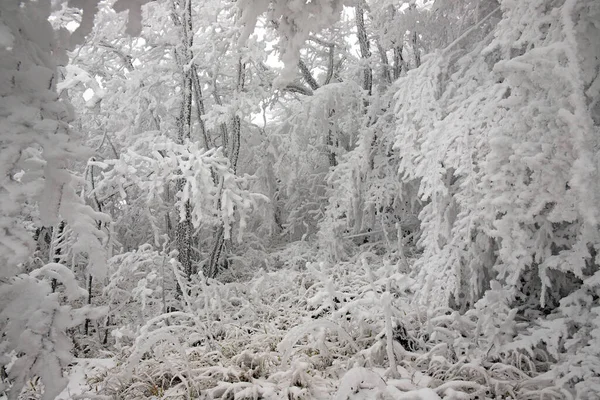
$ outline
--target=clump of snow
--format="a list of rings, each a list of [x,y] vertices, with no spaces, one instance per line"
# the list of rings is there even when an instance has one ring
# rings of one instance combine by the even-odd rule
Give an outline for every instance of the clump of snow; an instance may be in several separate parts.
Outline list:
[[[14,40],[14,36],[12,34],[10,28],[0,21],[0,46],[2,46],[8,50],[12,48]]]
[[[99,384],[108,371],[115,366],[115,359],[83,358],[74,360],[68,372],[68,383],[66,387],[56,398],[56,400],[68,400],[73,399],[87,392],[97,392],[102,388]]]

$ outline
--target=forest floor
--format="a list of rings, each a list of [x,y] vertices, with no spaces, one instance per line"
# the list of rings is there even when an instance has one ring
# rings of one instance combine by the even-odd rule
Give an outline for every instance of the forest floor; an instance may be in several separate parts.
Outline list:
[[[489,319],[481,321],[474,312],[462,314],[450,309],[429,310],[411,304],[413,283],[398,264],[359,259],[331,266],[326,263],[301,263],[270,272],[261,271],[245,282],[206,282],[187,298],[185,309],[154,318],[143,327],[136,339],[116,354],[113,360],[79,360],[71,374],[71,383],[65,393],[71,395],[87,389],[112,398],[137,399],[147,398],[256,399],[361,399],[448,400],[471,399],[518,399],[539,398],[543,393],[550,399],[564,398],[552,386],[552,381],[523,354],[513,353],[501,357],[496,350],[499,336],[490,334]]]
[[[74,360],[73,365],[70,369],[69,374],[69,382],[67,386],[63,391],[55,400],[69,400],[86,393],[96,393],[101,389],[100,384],[103,377],[107,374],[110,369],[115,367],[115,363],[114,359],[98,358],[79,358]]]

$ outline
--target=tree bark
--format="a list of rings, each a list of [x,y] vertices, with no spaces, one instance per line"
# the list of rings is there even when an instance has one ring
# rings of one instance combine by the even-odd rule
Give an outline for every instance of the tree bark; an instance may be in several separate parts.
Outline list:
[[[393,69],[393,79],[396,80],[400,77],[402,72],[404,69],[404,60],[402,54],[403,48],[402,44],[398,46],[394,46],[393,51],[394,62]]]
[[[237,173],[237,164],[239,155],[241,132],[241,117],[235,112],[232,118],[231,141],[231,147],[228,147],[227,155],[228,155],[233,172]],[[215,278],[219,272],[219,263],[225,242],[224,237],[224,227],[222,224],[217,230],[215,236],[214,245],[210,255],[208,269],[206,272],[207,277],[211,278]],[[246,68],[245,64],[240,57],[238,60],[236,84],[236,94],[239,96],[244,89]]]
[[[191,123],[193,83],[191,63],[193,58],[192,50],[193,42],[193,30],[191,10],[191,0],[184,0],[180,1],[174,0],[174,20],[176,24],[178,20],[181,28],[181,43],[175,51],[178,65],[182,75],[182,99],[180,109],[180,114],[177,120],[178,135],[177,140],[177,144],[182,144],[187,140],[191,140]],[[186,277],[190,279],[193,272],[193,256],[192,252],[193,236],[193,229],[191,217],[191,204],[188,200],[184,205],[184,213],[183,218],[179,217],[178,223],[176,229],[176,245],[178,252],[178,260],[181,264]],[[185,183],[183,178],[176,182],[177,192],[181,192]],[[181,18],[176,17],[177,4],[182,5]]]
[[[372,94],[372,70],[369,64],[371,55],[370,45],[366,31],[364,20],[364,11],[363,4],[360,0],[359,3],[355,8],[355,13],[357,33],[361,55],[361,59],[365,62],[365,66],[363,70],[363,88],[369,96]]]

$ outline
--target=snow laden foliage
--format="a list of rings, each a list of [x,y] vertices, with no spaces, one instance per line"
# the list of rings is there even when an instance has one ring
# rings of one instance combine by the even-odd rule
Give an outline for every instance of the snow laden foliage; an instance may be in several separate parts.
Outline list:
[[[239,44],[244,44],[249,37],[254,31],[258,20],[262,14],[267,13],[267,20],[273,22],[279,35],[279,46],[280,58],[285,66],[279,78],[282,87],[292,81],[296,73],[297,65],[300,58],[300,51],[311,33],[315,33],[334,24],[339,18],[344,5],[353,5],[355,0],[328,0],[309,2],[298,0],[289,1],[285,0],[244,0],[237,3],[241,14],[238,23],[242,28]]]
[[[140,328],[152,318],[169,310],[181,308],[180,301],[177,297],[177,282],[176,275],[179,267],[171,255],[153,250],[151,245],[147,244],[134,251],[117,255],[108,260],[110,274],[109,283],[104,287],[100,302],[107,305],[109,309],[108,314],[107,329],[111,329],[110,334],[114,339],[117,350],[125,345],[131,345],[140,333]]]
[[[460,304],[473,304],[489,286],[490,279],[497,278],[523,296],[530,295],[545,306],[555,307],[562,293],[569,292],[594,270],[594,249],[588,245],[597,243],[597,156],[589,150],[595,146],[597,129],[589,107],[591,100],[584,91],[596,79],[590,67],[587,37],[598,6],[589,2],[579,2],[574,9],[569,2],[555,7],[544,1],[517,5],[503,4],[504,17],[492,37],[465,54],[458,54],[451,48],[429,57],[423,66],[398,82],[396,148],[402,159],[400,170],[406,180],[420,179],[419,197],[428,202],[421,214],[423,256],[416,267],[427,290],[422,293],[423,302],[453,299]],[[535,271],[531,279],[539,281],[537,293],[526,293],[521,280],[529,270]],[[535,23],[523,20],[525,14],[536,13]],[[578,30],[585,30],[587,35],[578,37]]]
[[[312,239],[318,230],[318,222],[323,216],[328,197],[326,175],[331,165],[336,163],[336,159],[349,150],[356,140],[361,122],[362,95],[360,87],[353,82],[325,84],[300,104],[300,109],[280,123],[276,131],[271,137],[272,152],[275,160],[274,167],[278,179],[285,184],[278,193],[283,201],[283,212],[280,218],[285,221],[283,233],[292,240],[305,239]]]
[[[74,397],[63,389],[71,351],[80,356],[110,355],[112,369],[88,382],[94,391],[76,398],[331,399],[595,399],[600,397],[600,326],[598,257],[600,94],[600,3],[594,0],[438,0],[425,2],[361,1],[161,1],[131,0],[13,1],[0,1],[0,391],[11,399]],[[284,61],[283,74],[271,57],[278,52]],[[71,371],[81,380],[85,361]],[[78,43],[70,63],[64,50]],[[80,114],[75,121],[67,98]],[[126,25],[140,37],[124,35]],[[81,146],[82,137],[96,152]]]
[[[598,322],[595,303],[599,294],[593,284],[597,273],[598,221],[598,48],[590,43],[599,37],[597,22],[599,4],[591,1],[561,1],[505,2],[493,9],[446,47],[422,58],[423,63],[393,84],[393,129],[368,129],[372,126],[383,126],[390,117],[385,102],[371,104],[372,119],[357,144],[328,175],[333,188],[326,219],[321,222],[321,242],[330,245],[329,253],[339,260],[352,254],[351,232],[376,231],[371,222],[380,218],[384,243],[394,243],[384,220],[393,217],[401,226],[414,209],[418,214],[420,256],[412,267],[416,303],[441,308],[448,305],[478,320],[477,336],[493,338],[485,357],[515,360],[515,367],[522,372],[549,372],[537,379],[548,387],[547,395],[557,397],[594,398],[599,395],[592,377],[597,367],[594,347]],[[390,190],[372,191],[384,183]],[[389,193],[399,193],[403,203]],[[406,232],[392,230],[398,238]],[[384,157],[384,162],[377,165],[377,157]]]
[[[8,0],[0,4],[0,23],[3,44],[0,48],[0,276],[0,350],[0,367],[8,372],[7,386],[2,382],[11,399],[16,399],[29,378],[40,377],[44,387],[44,398],[53,399],[67,383],[61,374],[71,358],[70,352],[71,344],[65,332],[88,318],[96,318],[100,310],[85,308],[77,310],[63,304],[63,299],[57,290],[59,284],[65,286],[70,301],[81,294],[73,273],[62,264],[50,263],[26,274],[34,246],[32,238],[35,227],[49,227],[67,224],[73,238],[71,254],[85,260],[87,274],[99,278],[105,277],[105,232],[98,230],[97,224],[110,221],[106,215],[93,211],[77,194],[77,177],[68,169],[71,161],[85,160],[89,154],[69,125],[72,118],[72,108],[56,94],[58,77],[55,64],[62,54],[48,19],[50,11],[50,1],[26,2]]]
[[[238,239],[244,230],[247,214],[259,199],[265,199],[261,195],[249,192],[245,187],[247,183],[245,178],[233,174],[228,159],[222,155],[221,150],[216,148],[206,151],[196,143],[187,141],[182,145],[165,138],[162,142],[154,143],[142,140],[137,143],[137,148],[131,149],[124,153],[116,160],[106,160],[106,171],[97,186],[97,192],[104,197],[118,193],[125,203],[128,199],[127,190],[133,186],[139,193],[143,193],[132,206],[144,210],[144,215],[152,225],[154,233],[154,243],[159,244],[162,240],[157,220],[164,202],[163,197],[169,182],[183,181],[182,186],[176,194],[175,206],[178,211],[179,219],[185,219],[185,206],[188,202],[192,205],[191,216],[194,228],[198,229],[201,225],[215,226],[221,223],[225,226],[225,239],[230,240],[233,224],[237,221]]]
[[[124,347],[116,368],[108,373],[103,383],[101,395],[138,399],[154,396],[161,398],[252,399],[347,399],[356,397],[368,399],[391,399],[526,398],[538,398],[543,394],[548,398],[561,399],[564,395],[559,389],[548,387],[550,381],[536,371],[531,357],[518,353],[502,357],[494,350],[508,340],[515,325],[512,314],[496,306],[503,301],[503,289],[497,288],[488,292],[488,306],[507,322],[497,327],[481,316],[481,310],[472,310],[463,315],[449,308],[429,309],[411,304],[413,280],[399,271],[397,265],[371,255],[339,264],[309,263],[272,272],[261,271],[250,281],[223,284],[213,280],[181,281],[184,286],[181,309],[149,319],[141,328],[136,341]]]
[[[72,117],[72,108],[57,96],[55,91],[57,82],[56,67],[51,55],[53,50],[53,31],[46,19],[49,11],[45,2],[28,4],[21,8],[18,2],[9,1],[2,5],[2,23],[12,32],[11,46],[0,48],[1,61],[0,76],[2,84],[1,116],[2,159],[0,164],[2,180],[0,187],[2,194],[2,234],[0,238],[0,264],[7,266],[2,269],[2,277],[8,277],[18,272],[17,264],[26,261],[33,248],[33,241],[25,228],[26,224],[53,226],[64,220],[69,223],[78,240],[78,251],[87,253],[90,263],[90,270],[99,276],[103,275],[102,245],[105,235],[96,229],[94,220],[106,221],[106,217],[94,212],[77,197],[74,188],[73,176],[67,168],[69,159],[84,159],[88,154],[68,124]],[[35,219],[22,213],[27,205],[38,205]],[[36,21],[36,28],[30,28],[31,21]]]
[[[48,400],[54,399],[64,388],[69,380],[61,373],[72,360],[72,343],[66,331],[83,323],[86,318],[98,318],[107,311],[103,309],[87,306],[76,308],[61,304],[63,295],[53,291],[48,281],[44,277],[54,279],[63,284],[65,289],[65,295],[70,302],[88,294],[79,285],[73,273],[61,264],[51,263],[28,274],[22,274],[12,278],[0,287],[0,324],[3,334],[0,340],[0,365],[8,367],[8,378],[12,384],[8,387],[0,386],[0,391],[8,390],[8,399],[18,399],[21,392],[30,379],[36,377],[40,379],[44,387],[41,399]]]
[[[515,321],[504,341],[495,345],[500,352],[523,349],[529,352],[537,368],[544,364],[535,354],[542,350],[542,359],[557,362],[546,377],[565,396],[593,398],[598,396],[598,386],[590,378],[596,368],[597,353],[594,349],[599,321],[594,303],[598,295],[595,277],[598,270],[598,155],[597,151],[599,127],[597,116],[598,48],[590,43],[600,38],[597,23],[600,5],[592,1],[549,1],[509,2],[501,2],[502,19],[489,37],[469,49],[459,50],[454,45],[426,57],[422,66],[397,82],[396,105],[397,122],[395,150],[401,159],[399,171],[406,182],[419,181],[419,198],[426,203],[420,214],[423,256],[416,261],[417,301],[422,304],[451,304],[464,310],[473,307],[501,330],[500,321]],[[539,319],[525,331],[519,329],[519,318]],[[500,297],[494,295],[498,304],[490,307],[492,293],[505,293]],[[506,309],[504,317],[495,313]]]

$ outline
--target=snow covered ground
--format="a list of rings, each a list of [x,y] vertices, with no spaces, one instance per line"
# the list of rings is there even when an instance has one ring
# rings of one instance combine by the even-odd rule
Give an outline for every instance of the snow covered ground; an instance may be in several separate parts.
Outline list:
[[[71,400],[87,392],[96,392],[100,390],[100,385],[106,372],[115,366],[114,359],[91,358],[87,359],[79,358],[74,360],[73,366],[69,369],[69,382],[67,386],[60,395],[55,398],[55,400]],[[37,379],[31,381],[22,394],[21,398],[39,398],[40,386]],[[0,400],[7,400],[6,394],[0,394]]]
[[[76,359],[76,362],[70,370],[69,378],[69,382],[67,386],[63,391],[55,400],[69,400],[86,392],[93,392],[99,390],[99,384],[101,381],[101,376],[109,369],[114,367],[115,363],[113,359],[102,359],[98,358],[90,359],[80,359]]]

